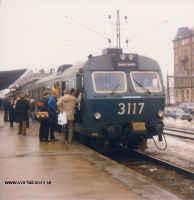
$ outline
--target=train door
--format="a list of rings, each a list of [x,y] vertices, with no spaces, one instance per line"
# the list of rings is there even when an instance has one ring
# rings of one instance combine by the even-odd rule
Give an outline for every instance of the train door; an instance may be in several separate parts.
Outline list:
[[[84,94],[83,96],[84,91],[83,82],[83,73],[78,72],[76,75],[75,86],[77,93],[78,93],[77,96],[79,96],[80,92],[82,97],[80,104],[79,102],[79,104],[77,108],[77,117],[76,121],[80,122],[81,124],[83,117],[82,118],[82,113],[83,107],[82,109],[83,105],[83,100]]]
[[[76,89],[80,91],[83,91],[83,73],[77,73],[76,76]]]
[[[64,91],[66,90],[66,82],[64,81],[63,80],[61,84],[62,96],[64,95]]]

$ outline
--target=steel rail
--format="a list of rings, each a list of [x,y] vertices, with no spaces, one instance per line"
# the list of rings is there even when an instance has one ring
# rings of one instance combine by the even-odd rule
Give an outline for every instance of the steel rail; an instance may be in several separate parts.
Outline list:
[[[194,140],[194,138],[185,136],[183,135],[179,135],[171,133],[165,132],[164,131],[165,135],[168,135],[180,138],[185,139]]]
[[[177,129],[171,128],[173,129],[169,128],[165,128],[164,131],[165,134],[168,135],[181,138],[184,139],[194,140],[194,132],[189,132],[182,129]],[[180,134],[173,133],[173,131],[179,133],[184,135],[178,135]],[[169,131],[171,132],[168,132]]]
[[[174,164],[167,161],[162,160],[158,158],[156,158],[150,155],[148,155],[140,151],[136,150],[134,152],[136,156],[137,156],[144,160],[149,161],[156,164],[172,170],[174,170],[178,173],[182,175],[183,175],[189,179],[194,180],[194,171],[192,171],[188,169],[181,167],[177,166]]]
[[[164,130],[170,131],[174,131],[188,134],[194,135],[194,130],[188,130],[182,129],[171,127],[165,127]]]

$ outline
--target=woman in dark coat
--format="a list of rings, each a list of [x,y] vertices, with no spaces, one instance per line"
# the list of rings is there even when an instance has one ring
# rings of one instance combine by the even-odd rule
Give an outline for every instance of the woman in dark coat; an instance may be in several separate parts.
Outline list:
[[[25,99],[25,95],[23,94],[21,94],[19,99],[16,104],[15,112],[16,122],[18,122],[18,134],[26,135],[26,122],[28,118],[29,104],[29,102]]]

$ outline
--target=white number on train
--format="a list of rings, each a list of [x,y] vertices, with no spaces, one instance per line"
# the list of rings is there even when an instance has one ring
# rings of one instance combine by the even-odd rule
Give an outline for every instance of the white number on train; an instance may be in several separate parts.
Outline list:
[[[117,113],[120,115],[128,114],[129,115],[137,115],[135,114],[141,115],[143,111],[144,107],[144,103],[125,103],[127,104],[123,103],[119,103],[118,105],[119,109]]]
[[[125,113],[125,105],[126,104],[122,103],[117,104],[119,105],[119,109],[118,114],[120,115],[124,115]]]

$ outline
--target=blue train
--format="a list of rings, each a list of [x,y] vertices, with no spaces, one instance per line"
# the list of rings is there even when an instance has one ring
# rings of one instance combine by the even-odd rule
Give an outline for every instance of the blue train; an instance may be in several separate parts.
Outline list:
[[[71,66],[62,73],[50,79],[49,78],[38,81],[33,85],[33,90],[42,88],[52,83],[59,82],[61,86],[61,93],[63,90],[73,88],[82,93],[82,100],[76,112],[75,130],[81,137],[86,138],[92,141],[101,148],[113,147],[119,145],[123,145],[129,147],[138,147],[143,144],[144,144],[147,139],[157,135],[162,136],[164,127],[163,120],[163,114],[165,103],[165,97],[162,76],[159,64],[153,59],[136,54],[123,53],[122,49],[118,48],[108,48],[103,51],[102,55],[98,56],[89,55],[87,60],[84,65]]]

